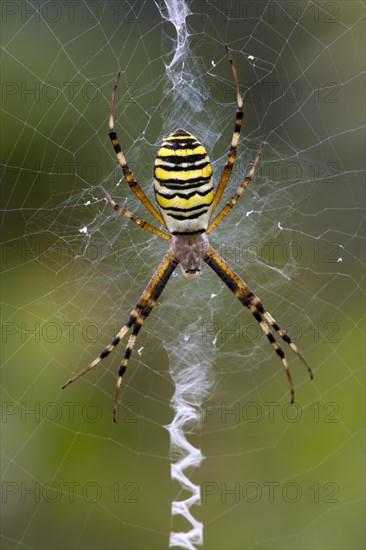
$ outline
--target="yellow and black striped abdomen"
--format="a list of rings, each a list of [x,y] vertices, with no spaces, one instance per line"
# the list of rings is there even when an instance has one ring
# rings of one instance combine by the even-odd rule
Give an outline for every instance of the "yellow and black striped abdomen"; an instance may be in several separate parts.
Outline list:
[[[184,130],[178,129],[165,139],[156,157],[154,168],[154,185],[156,199],[162,216],[170,233],[177,235],[191,235],[201,233],[207,229],[212,209],[213,195],[213,183],[212,168],[206,150],[196,138]]]

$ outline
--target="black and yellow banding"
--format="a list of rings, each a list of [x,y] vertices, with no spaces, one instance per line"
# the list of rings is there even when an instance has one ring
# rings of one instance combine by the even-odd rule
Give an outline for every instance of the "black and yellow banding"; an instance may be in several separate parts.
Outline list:
[[[237,276],[237,281],[238,287],[245,295],[255,307],[262,317],[277,333],[291,348],[294,352],[300,359],[307,370],[311,379],[313,379],[313,375],[312,370],[308,364],[304,357],[299,350],[285,330],[279,325],[269,312],[265,309],[263,304],[261,301],[251,290],[240,277]],[[235,273],[233,269],[231,273]]]
[[[212,212],[215,210],[225,189],[231,174],[236,157],[238,144],[244,115],[243,106],[236,69],[229,49],[227,45],[225,45],[226,52],[231,66],[236,90],[236,94],[237,106],[234,130],[227,160],[219,182],[215,194],[213,202]]]
[[[138,198],[147,209],[155,218],[158,221],[164,226],[164,222],[160,214],[153,204],[150,201],[133,177],[121,148],[114,126],[114,116],[115,94],[117,89],[121,71],[118,71],[116,75],[114,85],[112,90],[112,94],[109,119],[109,136],[124,175],[129,186]]]
[[[206,234],[210,233],[230,211],[239,199],[242,193],[250,182],[255,172],[261,155],[264,147],[265,143],[263,142],[260,147],[253,164],[247,176],[239,186],[234,196],[225,205],[210,223],[208,228]]]
[[[286,373],[290,387],[291,397],[291,402],[294,402],[294,388],[289,368],[285,356],[284,352],[271,333],[268,325],[270,325],[291,348],[301,360],[307,369],[312,380],[313,376],[312,371],[302,355],[290,337],[278,324],[275,320],[265,309],[261,301],[249,288],[245,283],[225,261],[222,257],[221,258],[209,244],[207,248],[207,253],[204,260],[217,274],[244,306],[248,308],[255,318],[264,334],[266,335],[276,353],[280,358]]]
[[[144,307],[140,309],[139,314],[134,321],[132,331],[125,350],[124,356],[119,368],[115,392],[113,408],[113,418],[116,423],[117,419],[117,413],[118,399],[122,382],[123,376],[125,372],[139,332],[142,327],[144,322],[155,306],[159,297],[164,289],[170,277],[179,263],[170,249],[164,259],[165,261],[158,268],[150,282],[154,287],[149,296],[148,300],[144,300]],[[140,304],[142,301],[140,298]]]
[[[166,226],[171,234],[186,236],[201,234],[207,229],[211,213],[214,194],[212,170],[211,164],[205,148],[194,136],[182,129],[178,129],[165,139],[156,157],[154,168],[154,186],[156,199]]]
[[[173,252],[169,250],[158,267],[135,307],[131,312],[129,317],[125,325],[120,330],[113,339],[102,351],[99,356],[86,367],[67,381],[61,388],[64,389],[94,368],[106,357],[111,353],[135,323],[146,306],[149,305],[149,301],[154,298],[154,293],[158,292],[159,296],[174,270],[178,264]]]
[[[159,229],[146,222],[116,202],[105,189],[101,188],[108,202],[114,209],[144,229],[170,242],[170,247],[125,323],[113,339],[89,365],[65,383],[63,389],[94,368],[111,353],[126,334],[131,331],[118,372],[113,407],[113,417],[116,422],[118,399],[123,379],[139,333],[175,269],[180,263],[184,276],[197,275],[200,271],[202,261],[206,262],[238,299],[251,313],[281,361],[289,382],[292,403],[294,399],[294,388],[288,364],[283,350],[273,334],[278,334],[301,360],[312,378],[312,371],[292,339],[264,307],[261,301],[209,244],[208,235],[231,210],[251,180],[257,168],[264,144],[261,145],[250,171],[233,196],[213,218],[212,214],[217,207],[232,173],[243,120],[243,105],[236,70],[230,51],[226,45],[226,51],[232,70],[235,85],[237,106],[234,130],[226,163],[214,193],[212,167],[205,148],[193,135],[182,129],[178,129],[166,138],[158,152],[154,167],[154,187],[158,210],[150,201],[133,177],[121,148],[114,126],[114,115],[115,95],[121,72],[117,72],[113,88],[109,118],[109,136],[127,183],[144,206],[163,227]]]

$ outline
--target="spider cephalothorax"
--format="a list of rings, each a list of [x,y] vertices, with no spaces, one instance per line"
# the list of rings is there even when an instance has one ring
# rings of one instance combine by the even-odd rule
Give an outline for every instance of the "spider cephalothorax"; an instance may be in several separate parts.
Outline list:
[[[251,180],[258,164],[264,145],[260,147],[251,169],[229,202],[213,217],[214,212],[226,187],[234,165],[243,116],[243,105],[236,70],[229,50],[226,46],[228,58],[231,65],[235,83],[237,105],[235,125],[228,157],[216,190],[214,192],[212,169],[206,150],[194,136],[182,129],[177,129],[164,140],[155,160],[154,173],[154,188],[159,211],[149,200],[132,175],[121,149],[114,126],[114,109],[115,95],[120,75],[118,71],[113,89],[109,121],[109,135],[128,185],[156,220],[162,225],[163,229],[157,228],[133,214],[117,203],[102,186],[101,188],[107,200],[114,209],[152,233],[170,242],[170,248],[155,272],[125,324],[110,343],[94,361],[64,384],[63,389],[92,369],[113,350],[131,328],[132,329],[118,373],[113,409],[113,419],[117,419],[117,403],[123,376],[125,372],[138,334],[145,320],[150,313],[176,267],[180,265],[185,276],[200,273],[202,261],[211,267],[239,300],[253,315],[275,351],[280,358],[289,382],[292,403],[294,399],[294,387],[284,352],[274,337],[273,332],[278,334],[291,348],[301,360],[312,378],[312,372],[306,361],[288,334],[282,329],[271,315],[264,307],[261,301],[209,244],[207,235],[214,229],[235,204]]]
[[[198,235],[194,235],[190,237],[186,236],[176,236],[172,235],[171,245],[171,249],[182,267],[183,274],[187,278],[192,274],[199,274],[202,262],[207,255],[208,241],[208,237],[204,232]]]

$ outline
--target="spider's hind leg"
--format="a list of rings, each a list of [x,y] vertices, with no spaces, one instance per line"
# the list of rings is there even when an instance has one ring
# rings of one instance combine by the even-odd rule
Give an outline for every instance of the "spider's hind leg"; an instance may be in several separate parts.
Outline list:
[[[261,315],[267,322],[292,349],[302,362],[306,368],[308,372],[311,379],[313,379],[313,373],[311,368],[308,364],[304,357],[288,334],[276,321],[272,316],[264,307],[261,301],[249,288],[242,280],[242,290],[249,299],[255,306]]]
[[[144,309],[136,320],[133,327],[131,334],[128,340],[122,361],[118,370],[118,375],[115,392],[113,406],[113,419],[115,423],[117,420],[117,415],[118,399],[123,379],[123,375],[125,374],[129,361],[131,355],[136,342],[137,337],[140,330],[144,322],[157,302],[157,299],[151,299],[148,304]]]
[[[150,297],[145,306],[140,312],[133,325],[132,331],[128,340],[123,359],[119,367],[113,406],[113,418],[116,423],[117,419],[117,410],[118,400],[123,378],[125,372],[139,332],[144,322],[155,306],[159,297],[166,285],[170,277],[179,263],[172,250],[167,253],[166,259],[169,255],[169,261],[165,267],[164,271],[160,272],[159,267],[152,280],[156,282],[154,290],[151,292]]]
[[[244,306],[248,308],[255,318],[264,334],[266,335],[274,350],[280,358],[286,373],[290,387],[291,397],[291,402],[294,402],[294,388],[288,364],[284,352],[269,329],[270,325],[291,348],[301,360],[309,372],[311,380],[313,377],[312,371],[302,355],[290,337],[278,324],[275,320],[265,309],[261,301],[249,288],[245,283],[215,251],[211,246],[208,245],[207,254],[204,260],[217,274]]]
[[[62,385],[62,389],[64,389],[71,384],[83,376],[88,372],[97,366],[104,358],[108,356],[123,338],[133,324],[135,320],[138,316],[141,309],[140,305],[138,304],[131,313],[128,321],[120,330],[110,343],[104,348],[98,357],[91,362],[88,366],[72,377],[66,382]]]
[[[160,295],[168,280],[178,263],[172,250],[169,250],[158,267],[135,307],[131,312],[128,320],[110,343],[102,351],[98,357],[91,362],[88,366],[68,380],[62,387],[62,390],[78,379],[94,368],[106,357],[111,353],[133,325],[137,322],[145,307],[149,304],[150,300],[156,299]]]

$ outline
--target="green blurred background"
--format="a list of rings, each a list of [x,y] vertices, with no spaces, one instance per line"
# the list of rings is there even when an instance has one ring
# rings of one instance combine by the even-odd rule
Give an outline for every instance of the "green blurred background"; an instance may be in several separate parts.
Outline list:
[[[188,20],[190,51],[183,71],[192,73],[192,81],[182,80],[180,89],[171,89],[163,64],[171,62],[174,27],[162,18],[155,2],[2,2],[2,118],[1,122],[2,210],[2,548],[28,548],[168,548],[171,501],[185,496],[170,478],[169,434],[164,428],[173,418],[170,402],[174,389],[169,372],[176,348],[184,362],[211,362],[212,390],[203,403],[203,421],[190,438],[207,458],[190,476],[201,487],[203,503],[193,513],[204,525],[204,548],[364,548],[364,536],[364,132],[364,4],[359,2],[194,2]],[[147,219],[142,207],[119,181],[120,174],[107,133],[111,84],[118,68],[123,69],[116,109],[118,131],[131,168],[151,199],[152,164],[161,138],[177,126],[188,126],[205,144],[214,163],[216,181],[226,157],[234,120],[234,88],[223,45],[226,41],[232,49],[245,102],[245,122],[239,158],[226,197],[234,193],[263,139],[267,141],[262,165],[245,196],[210,239],[298,343],[316,374],[312,384],[298,359],[287,352],[296,387],[296,406],[289,407],[288,386],[279,361],[248,315],[207,267],[199,280],[184,282],[178,270],[143,330],[125,378],[118,424],[112,424],[111,405],[121,348],[93,372],[63,393],[60,385],[93,359],[121,326],[166,250],[166,245],[128,223],[105,205],[97,185],[103,183],[126,207]],[[186,100],[190,84],[202,90],[200,107]],[[176,521],[173,530],[187,530],[188,524]]]

